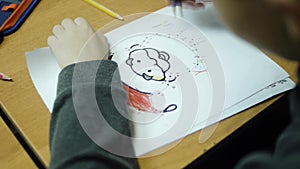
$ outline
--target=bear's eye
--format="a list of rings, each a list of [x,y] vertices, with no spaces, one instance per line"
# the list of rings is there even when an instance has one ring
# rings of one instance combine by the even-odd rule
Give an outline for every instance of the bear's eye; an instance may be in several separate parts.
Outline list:
[[[137,63],[140,63],[141,61],[142,60],[137,60]]]
[[[151,72],[151,70],[148,70],[148,72]]]

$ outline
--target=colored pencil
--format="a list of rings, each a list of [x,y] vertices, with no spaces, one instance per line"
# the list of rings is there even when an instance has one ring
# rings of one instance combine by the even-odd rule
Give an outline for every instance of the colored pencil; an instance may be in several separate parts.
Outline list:
[[[83,0],[86,2],[96,8],[111,16],[112,17],[116,18],[120,20],[124,20],[123,17],[120,16],[120,15],[109,9],[103,5],[93,0]]]
[[[8,76],[3,73],[0,73],[0,80],[10,81],[14,80],[12,78]]]
[[[171,6],[173,10],[173,14],[175,17],[176,13],[176,7],[178,6],[180,11],[180,15],[183,16],[182,5],[182,0],[171,0],[170,3],[171,1]]]

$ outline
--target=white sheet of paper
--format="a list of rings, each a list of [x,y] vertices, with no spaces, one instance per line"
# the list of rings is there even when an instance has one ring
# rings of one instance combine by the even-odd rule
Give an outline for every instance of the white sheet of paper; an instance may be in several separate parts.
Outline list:
[[[223,69],[225,79],[226,99],[224,105],[224,111],[220,117],[209,121],[206,119],[199,119],[187,134],[198,130],[206,126],[233,115],[268,98],[292,88],[296,85],[289,79],[289,75],[281,68],[266,56],[262,52],[251,45],[235,36],[224,28],[217,19],[213,7],[203,10],[196,11],[192,10],[184,10],[184,15],[185,19],[197,26],[202,33],[204,34],[216,51]],[[48,48],[42,48],[34,51],[26,53],[26,57],[28,68],[34,84],[50,112],[52,111],[56,91],[57,77],[60,70],[53,56]],[[114,44],[125,36],[133,33],[137,33],[141,30],[148,30],[152,23],[148,22],[149,17],[154,21],[161,21],[162,18],[154,18],[158,15],[149,15],[106,34],[110,43]],[[135,147],[137,155],[141,155],[182,137],[182,136],[170,135],[163,139],[155,140],[147,142],[136,142]],[[160,125],[154,125],[154,128],[149,128],[137,127],[137,131],[146,131],[152,133],[161,130]],[[171,9],[167,7],[156,12],[163,14],[171,14]],[[277,82],[276,87],[268,87]],[[285,83],[280,83],[283,79]]]
[[[228,107],[232,105],[232,103],[236,103],[240,101],[240,99],[244,99],[266,86],[289,76],[283,69],[276,64],[272,64],[273,61],[255,47],[247,42],[241,39],[224,27],[219,19],[213,6],[210,6],[203,10],[184,10],[184,18],[200,29],[213,45],[219,56],[219,58],[223,67],[226,84],[226,98],[224,107]],[[171,8],[167,7],[156,12],[168,15],[172,15]],[[272,75],[272,77],[267,77],[268,75]]]
[[[205,8],[207,9],[198,11],[188,10],[185,11],[185,18],[200,29],[211,43],[217,52],[223,68],[225,76],[225,91],[226,89],[225,111],[217,119],[206,120],[207,116],[201,116],[196,121],[197,124],[192,128],[192,131],[196,131],[206,126],[216,122],[223,118],[228,117],[244,109],[257,103],[257,102],[267,98],[267,96],[278,94],[278,92],[267,90],[261,90],[273,83],[285,79],[289,76],[286,72],[267,57],[266,55],[256,48],[243,40],[237,37],[223,27],[217,19],[213,8]],[[154,31],[154,27],[157,28],[168,27],[165,29],[171,29],[172,20],[165,16],[151,14],[136,21],[114,30],[108,33],[107,36],[111,44],[120,43],[120,37],[133,36],[134,34]],[[167,123],[165,119],[162,118],[153,123],[147,125],[139,124],[135,124],[137,127],[136,133],[138,136],[145,137],[157,136],[170,129],[163,128],[166,126],[171,126],[175,123]],[[153,147],[167,144],[170,140],[174,139],[176,134],[173,134],[168,138],[153,140],[147,142],[143,141],[142,142],[136,141],[135,143],[137,152],[141,154],[145,153],[153,149]],[[171,8],[164,8],[156,13],[170,14]],[[295,87],[292,81],[288,80],[288,83],[284,86],[288,89]],[[187,30],[181,30],[180,26],[174,27],[179,33]],[[163,48],[163,40],[159,47]],[[171,120],[176,121],[176,117],[172,117]],[[174,34],[172,29],[169,34]],[[123,53],[124,59],[127,55]],[[209,18],[210,22],[205,22]],[[256,98],[252,96],[258,94]],[[118,63],[123,61],[116,60]],[[284,91],[287,89],[280,88]],[[172,48],[176,48],[175,44]]]
[[[43,48],[37,49],[31,52],[26,52],[26,59],[29,72],[31,76],[31,78],[37,90],[49,111],[51,112],[53,108],[54,101],[56,96],[56,88],[58,80],[58,77],[60,70],[55,58],[49,48],[47,47],[48,48]]]

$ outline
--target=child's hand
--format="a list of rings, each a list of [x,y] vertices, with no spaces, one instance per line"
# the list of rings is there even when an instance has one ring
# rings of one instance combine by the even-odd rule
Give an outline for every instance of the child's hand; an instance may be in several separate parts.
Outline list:
[[[68,18],[62,21],[61,25],[55,25],[53,28],[53,35],[48,37],[48,44],[56,58],[59,65],[62,69],[68,65],[79,62],[104,59],[107,58],[109,47],[106,37],[103,34],[99,33],[96,34],[86,20],[82,18],[76,18],[74,21]]]

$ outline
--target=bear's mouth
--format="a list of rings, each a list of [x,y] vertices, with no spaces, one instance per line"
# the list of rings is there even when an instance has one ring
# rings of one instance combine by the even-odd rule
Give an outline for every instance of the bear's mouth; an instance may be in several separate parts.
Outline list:
[[[143,73],[142,77],[146,80],[150,80],[154,77],[152,76],[150,76],[144,73]]]

